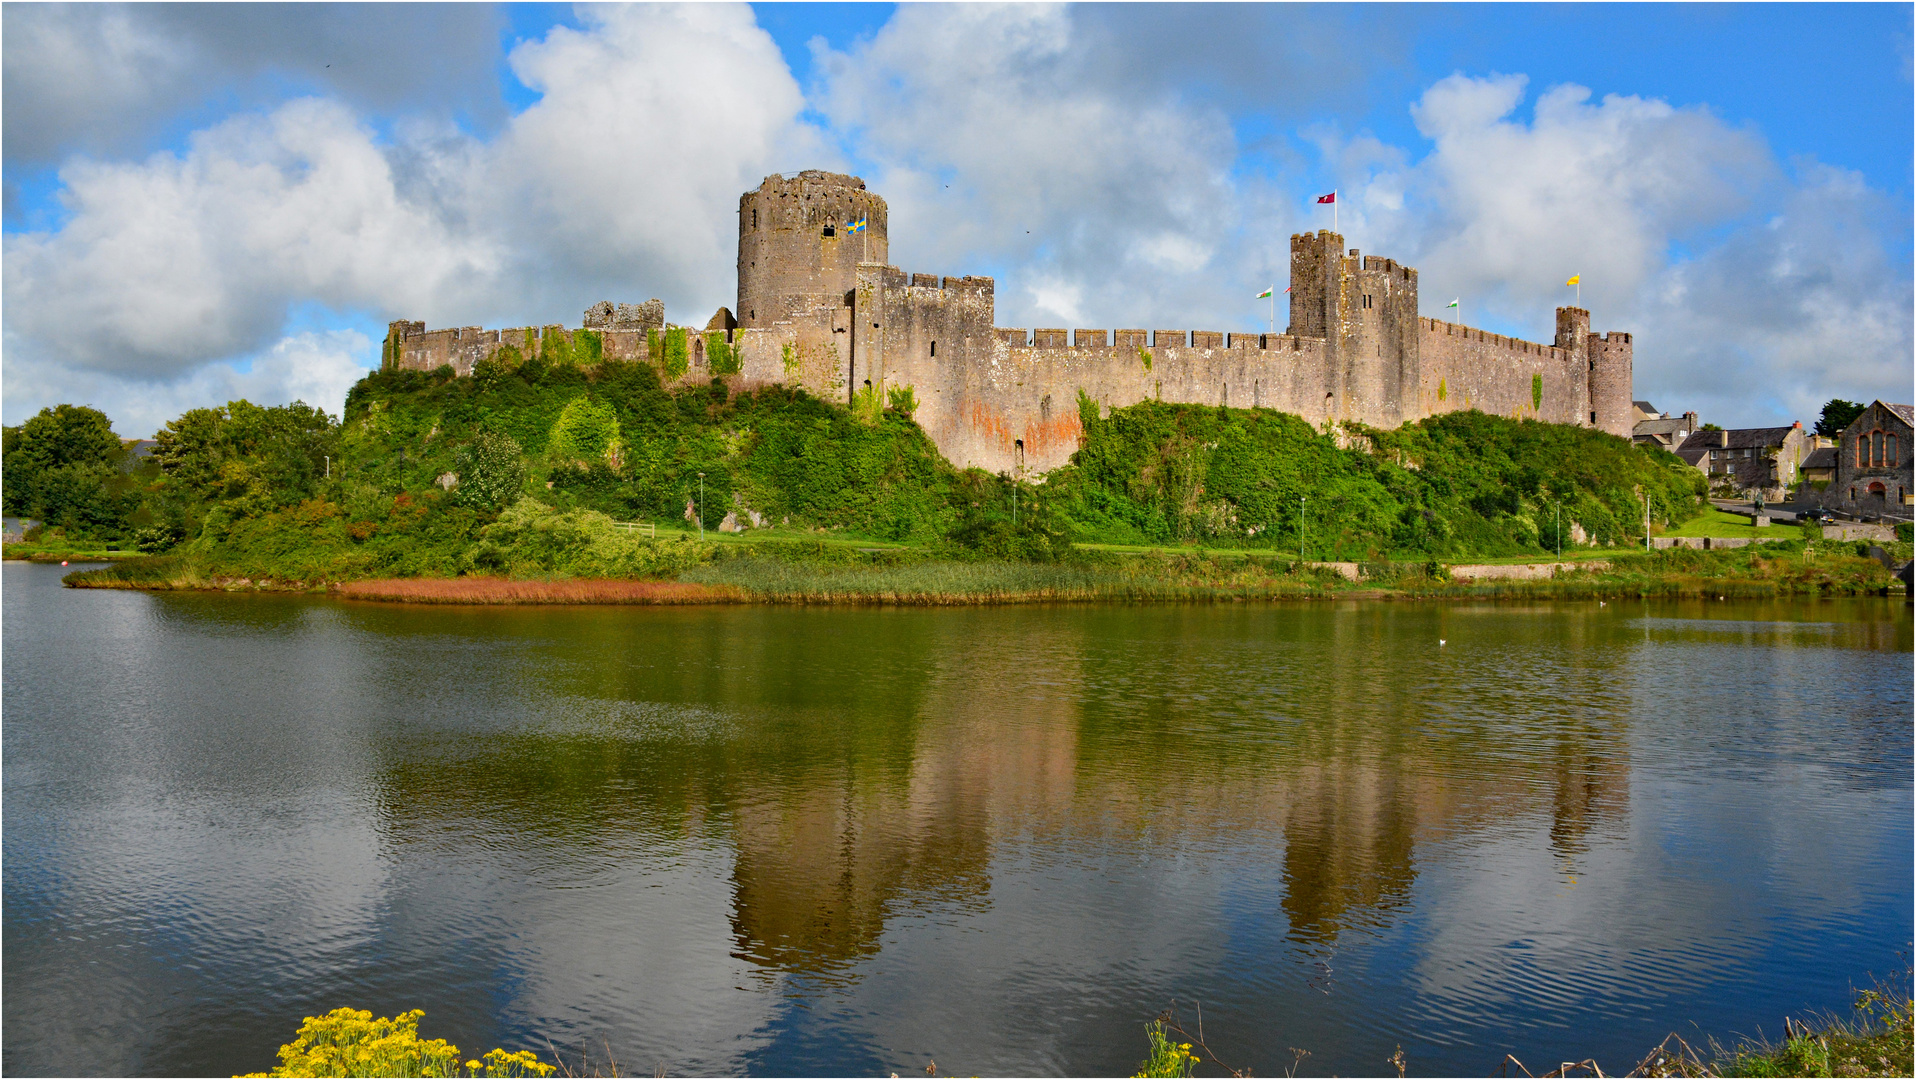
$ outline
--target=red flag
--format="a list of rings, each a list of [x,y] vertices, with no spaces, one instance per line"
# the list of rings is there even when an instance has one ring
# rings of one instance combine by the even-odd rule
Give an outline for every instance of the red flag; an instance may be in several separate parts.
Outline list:
[[[1316,199],[1316,203],[1321,204],[1331,204],[1336,202],[1336,193],[1332,192]]]

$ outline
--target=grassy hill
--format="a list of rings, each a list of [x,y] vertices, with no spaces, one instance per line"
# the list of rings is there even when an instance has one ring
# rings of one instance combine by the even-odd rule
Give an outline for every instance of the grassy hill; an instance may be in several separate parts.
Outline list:
[[[472,574],[638,577],[676,575],[725,553],[684,536],[727,519],[756,526],[747,538],[804,541],[779,556],[789,561],[838,539],[897,546],[926,558],[1042,563],[1088,558],[1074,543],[1202,546],[1345,560],[1456,560],[1545,554],[1580,540],[1611,547],[1642,538],[1645,495],[1657,523],[1681,522],[1705,509],[1702,478],[1671,455],[1590,430],[1468,413],[1451,414],[1388,431],[1353,425],[1326,432],[1282,412],[1144,403],[1106,413],[1081,399],[1085,441],[1070,465],[1033,484],[950,466],[909,417],[909,397],[847,409],[781,386],[733,396],[721,384],[668,391],[647,364],[517,358],[509,353],[458,379],[449,371],[372,373],[352,389],[340,421],[298,404],[266,410],[244,402],[189,412],[165,428],[153,457],[98,477],[106,492],[83,515],[15,501],[14,446],[34,422],[8,431],[9,512],[39,514],[73,542],[127,542],[174,555],[204,572],[307,581]],[[613,523],[651,521],[663,530],[655,543]]]

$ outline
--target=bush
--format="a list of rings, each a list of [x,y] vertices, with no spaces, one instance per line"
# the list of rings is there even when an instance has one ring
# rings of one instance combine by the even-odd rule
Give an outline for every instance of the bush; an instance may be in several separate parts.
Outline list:
[[[556,1071],[556,1066],[540,1062],[532,1051],[509,1053],[497,1048],[480,1059],[461,1062],[458,1048],[443,1039],[421,1040],[416,1027],[424,1011],[416,1009],[391,1018],[374,1018],[370,1011],[339,1008],[321,1017],[307,1017],[292,1042],[279,1048],[280,1066],[270,1072],[245,1074],[249,1077],[448,1077],[464,1075],[496,1077],[545,1077]]]

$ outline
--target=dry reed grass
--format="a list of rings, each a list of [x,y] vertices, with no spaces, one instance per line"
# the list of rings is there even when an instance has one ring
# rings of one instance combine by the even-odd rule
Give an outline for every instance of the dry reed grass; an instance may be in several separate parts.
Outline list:
[[[334,587],[338,595],[351,599],[436,604],[622,604],[675,605],[743,602],[751,598],[742,590],[729,586],[667,581],[600,579],[566,580],[512,580],[497,578],[470,577],[450,579],[394,579],[345,582]]]

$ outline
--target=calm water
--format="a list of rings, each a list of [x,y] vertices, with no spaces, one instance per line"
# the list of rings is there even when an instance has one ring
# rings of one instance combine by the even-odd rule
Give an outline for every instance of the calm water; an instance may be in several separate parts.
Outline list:
[[[1529,1064],[1595,1055],[1608,1071],[1624,1069],[1673,1027],[1725,1037],[1846,1001],[1848,984],[1898,967],[1912,940],[1912,622],[1902,603],[1457,606],[1390,604],[957,610],[645,609],[425,609],[278,598],[79,592],[58,588],[58,568],[4,564],[4,1062],[7,1073],[225,1073],[267,1067],[304,1015],[346,1004],[386,1013],[423,1006],[425,1031],[469,1050],[588,1046],[631,1072],[820,1073],[1121,1073],[1143,1056],[1142,1023],[1175,1001],[1230,1065],[1279,1076],[1303,1047],[1305,1073],[1378,1073],[1401,1044],[1415,1073],[1485,1073],[1512,1051]]]

